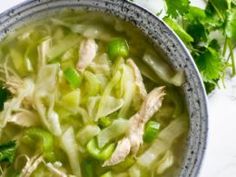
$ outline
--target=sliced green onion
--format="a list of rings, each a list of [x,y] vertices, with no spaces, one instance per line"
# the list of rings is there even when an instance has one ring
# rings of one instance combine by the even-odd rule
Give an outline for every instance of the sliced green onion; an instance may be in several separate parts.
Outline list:
[[[68,68],[64,70],[64,74],[65,78],[68,82],[73,88],[78,88],[80,86],[81,82],[81,78],[80,74],[76,71],[77,70],[71,67]]]
[[[54,140],[52,135],[47,131],[40,128],[28,128],[30,129],[26,130],[25,135],[23,137],[23,141],[26,143],[30,144],[36,141],[39,141],[41,146],[42,146],[43,155],[47,160],[52,161],[55,159],[55,154],[53,152],[54,144]]]
[[[101,177],[113,177],[112,173],[111,172],[110,170],[109,172],[107,172],[100,176]]]
[[[118,38],[114,39],[108,43],[107,52],[110,58],[110,59],[114,59],[118,57],[127,57],[129,53],[129,48],[128,44],[126,40],[121,38]]]
[[[95,138],[94,138],[90,140],[87,145],[87,150],[91,156],[99,160],[107,160],[112,154],[115,148],[115,144],[113,143],[108,145],[101,149],[98,148],[97,143]]]
[[[111,121],[109,117],[101,117],[98,121],[98,123],[99,127],[104,128],[109,127],[107,126],[111,125],[112,122]]]
[[[159,132],[160,128],[160,124],[157,122],[153,121],[149,121],[146,126],[143,138],[145,142],[152,142],[157,136]]]

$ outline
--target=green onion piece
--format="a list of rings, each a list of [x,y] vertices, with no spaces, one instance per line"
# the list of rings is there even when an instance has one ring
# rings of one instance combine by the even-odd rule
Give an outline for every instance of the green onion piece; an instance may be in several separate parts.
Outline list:
[[[109,126],[109,124],[110,126],[112,122],[111,121],[109,117],[102,117],[98,120],[98,124],[100,128],[105,128]]]
[[[153,121],[149,121],[146,126],[143,138],[145,142],[148,142],[149,143],[153,141],[157,136],[159,132],[160,128],[160,124],[157,122]]]
[[[52,135],[47,131],[40,128],[30,128],[25,131],[25,135],[23,137],[23,141],[28,144],[31,144],[36,141],[39,141],[39,145],[41,146],[43,152],[43,156],[48,160],[50,161],[54,161],[55,159],[55,155],[53,151],[54,147],[54,140]]]
[[[110,170],[109,172],[107,172],[100,176],[101,177],[113,177],[112,173],[111,172]]]
[[[94,138],[90,140],[87,145],[87,150],[91,156],[99,160],[107,160],[112,154],[115,148],[115,144],[114,143],[110,144],[105,147],[101,149],[98,148],[97,143],[95,138]]]
[[[118,38],[114,39],[108,43],[107,52],[110,58],[110,59],[114,59],[118,57],[127,57],[129,53],[129,48],[128,44],[126,40],[121,38]]]
[[[71,86],[73,88],[78,88],[80,86],[81,82],[81,77],[79,73],[73,68],[70,67],[64,70],[64,74],[65,78]]]

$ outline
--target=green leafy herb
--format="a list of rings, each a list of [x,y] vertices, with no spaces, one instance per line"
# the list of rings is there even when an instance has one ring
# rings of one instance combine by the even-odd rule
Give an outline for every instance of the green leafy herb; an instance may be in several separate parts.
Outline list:
[[[233,38],[231,39],[236,40],[236,9],[231,9],[229,10],[228,10],[226,14],[227,16],[226,20],[225,33],[228,38]]]
[[[2,87],[0,89],[0,111],[3,110],[4,105],[5,101],[9,98],[11,94],[10,93],[6,88]]]
[[[186,45],[192,54],[200,72],[202,76],[207,92],[210,93],[215,88],[219,80],[224,80],[225,71],[227,67],[231,67],[233,77],[236,73],[234,51],[236,39],[236,0],[209,0],[205,3],[207,4],[205,9],[197,8],[199,7],[190,6],[188,0],[173,1],[169,0],[165,0],[167,7],[167,16],[163,19],[176,33],[183,41]],[[213,33],[217,34],[217,36],[225,36],[225,42],[222,48],[219,42],[220,40],[216,38],[211,38]],[[229,56],[230,57],[226,58],[227,51],[229,51]]]
[[[224,63],[221,57],[217,51],[210,47],[206,48],[205,47],[200,55],[195,57],[195,60],[202,75],[204,81],[207,82],[211,82],[221,77],[221,74],[224,68]]]
[[[177,0],[179,1],[173,0],[166,0],[167,10],[168,15],[172,16],[173,17],[177,17],[179,15],[183,15],[188,12],[189,8],[189,4],[190,4],[189,0]]]
[[[16,142],[14,141],[10,141],[6,143],[0,145],[0,163],[5,162],[9,163],[13,163],[15,157],[16,149]]]

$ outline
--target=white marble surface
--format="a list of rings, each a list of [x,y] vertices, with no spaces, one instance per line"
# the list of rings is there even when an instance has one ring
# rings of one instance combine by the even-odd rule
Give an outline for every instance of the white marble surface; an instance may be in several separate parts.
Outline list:
[[[229,78],[226,83],[226,88],[216,89],[209,97],[209,133],[207,150],[205,156],[199,177],[236,177],[236,113],[236,78]],[[133,0],[137,3],[155,13],[165,6],[161,0]],[[2,0],[0,3],[0,13],[14,5],[25,0]],[[191,0],[192,4],[201,7],[205,5],[203,0]]]

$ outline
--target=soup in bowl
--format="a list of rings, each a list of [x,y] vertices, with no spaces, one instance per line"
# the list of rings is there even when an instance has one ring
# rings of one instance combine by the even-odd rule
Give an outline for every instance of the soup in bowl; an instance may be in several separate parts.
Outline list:
[[[1,176],[53,176],[104,177],[143,177],[147,176],[160,177],[172,177],[180,174],[191,146],[191,117],[198,116],[191,113],[197,110],[187,104],[192,100],[186,96],[186,90],[197,90],[202,88],[188,88],[189,79],[185,67],[174,67],[161,47],[142,32],[132,20],[128,21],[103,11],[97,11],[86,8],[91,1],[85,6],[82,0],[80,8],[59,8],[49,14],[39,15],[42,11],[38,11],[33,19],[24,22],[19,25],[14,23],[4,28],[13,30],[2,35],[0,46],[1,89],[0,140],[0,150],[2,155],[0,158]],[[32,11],[46,4],[45,11],[49,9],[50,2],[36,2]],[[202,96],[197,98],[199,106],[204,103],[204,91]],[[128,3],[132,8],[137,6]],[[196,153],[191,149],[192,156]],[[52,2],[52,7],[58,3]],[[100,6],[95,3],[95,8]]]

